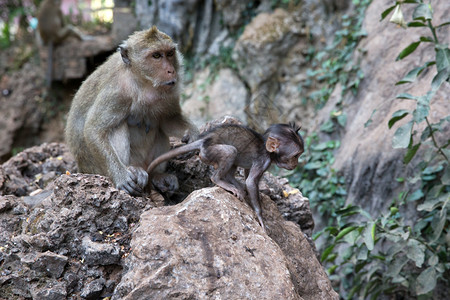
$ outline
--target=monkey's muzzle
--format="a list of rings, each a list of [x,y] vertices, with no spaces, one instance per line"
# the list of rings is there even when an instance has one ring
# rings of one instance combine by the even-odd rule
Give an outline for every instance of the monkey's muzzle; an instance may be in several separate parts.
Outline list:
[[[168,81],[162,84],[165,86],[175,86],[176,84],[176,80],[170,80],[172,81]]]

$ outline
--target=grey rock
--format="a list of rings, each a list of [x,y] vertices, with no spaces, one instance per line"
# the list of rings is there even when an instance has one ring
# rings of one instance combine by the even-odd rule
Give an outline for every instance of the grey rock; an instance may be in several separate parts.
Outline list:
[[[56,279],[60,277],[63,273],[66,266],[68,262],[68,258],[65,256],[56,254],[49,251],[45,251],[47,252],[37,254],[37,255],[34,261],[31,265],[31,269],[43,272],[52,277]]]
[[[43,287],[39,286],[35,286],[35,287],[31,289],[31,294],[33,298],[33,299],[46,300],[62,300],[67,299],[67,295],[66,286],[65,282],[51,281],[52,282],[47,282]]]
[[[199,127],[207,121],[214,120],[226,115],[236,117],[237,119],[244,120],[246,119],[245,109],[249,98],[249,94],[244,84],[234,72],[230,69],[221,69],[210,86],[205,83],[210,75],[208,71],[199,75],[191,86],[187,89],[186,93],[191,93],[190,98],[183,105],[183,110],[194,122]],[[199,88],[206,85],[206,88]]]
[[[105,280],[102,278],[98,279],[96,279],[88,283],[83,289],[80,295],[82,298],[90,300],[99,299],[100,296],[105,285]]]
[[[121,255],[120,254],[120,247],[119,245],[103,243],[94,242],[87,236],[82,239],[83,254],[82,255],[86,264],[91,265],[107,265],[116,264],[120,262]]]

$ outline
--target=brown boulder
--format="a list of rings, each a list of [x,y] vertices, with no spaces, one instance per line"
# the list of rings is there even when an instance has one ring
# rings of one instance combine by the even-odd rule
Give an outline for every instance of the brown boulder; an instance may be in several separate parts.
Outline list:
[[[222,189],[216,187],[195,191],[178,205],[153,209],[142,214],[139,226],[134,233],[131,243],[132,252],[125,262],[128,268],[114,294],[113,299],[214,299],[218,297],[227,299],[338,299],[322,267],[316,258],[305,236],[296,225],[282,218],[275,205],[267,196],[262,197],[265,223],[269,236],[264,233],[250,207]]]

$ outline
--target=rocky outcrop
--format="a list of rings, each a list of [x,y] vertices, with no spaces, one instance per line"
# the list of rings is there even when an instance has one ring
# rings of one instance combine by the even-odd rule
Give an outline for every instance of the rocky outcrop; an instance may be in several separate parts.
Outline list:
[[[11,76],[7,75],[2,76],[0,82],[0,88],[1,92],[0,97],[0,162],[4,161],[10,157],[15,143],[20,137],[27,142],[26,144],[32,146],[36,141],[36,137],[40,130],[44,113],[40,103],[42,99],[40,95],[42,91],[43,79],[39,71],[27,62],[21,70],[12,74]]]
[[[263,197],[264,217],[268,234],[264,234],[250,207],[223,190],[216,187],[194,192],[180,204],[151,210],[144,213],[131,241],[132,252],[126,260],[127,269],[112,299],[172,299],[178,297],[186,299],[214,299],[218,297],[228,299],[337,299],[337,295],[332,289],[324,271],[314,255],[305,236],[293,223],[285,221],[277,211],[275,205],[267,196]]]
[[[186,88],[185,93],[189,97],[183,104],[183,112],[187,114],[195,123],[199,127],[208,121],[218,119],[225,115],[234,117],[241,120],[245,120],[246,116],[245,111],[249,93],[248,92],[245,85],[241,82],[238,76],[230,69],[221,69],[215,77],[212,84],[206,86],[205,82],[211,74],[207,69],[202,73],[198,74],[193,83]]]
[[[213,41],[220,30],[220,19],[219,14],[214,10],[214,0],[192,0],[188,1],[166,0],[162,1],[158,0],[154,1],[137,0],[135,12],[140,24],[140,28],[148,28],[156,24],[160,30],[166,33],[174,39],[179,45],[181,50],[185,52],[190,50],[198,54],[204,54],[208,47]]]
[[[262,13],[258,15],[246,26],[244,31],[237,41],[233,51],[233,57],[237,64],[240,75],[249,87],[251,94],[251,98],[247,106],[248,123],[252,126],[261,130],[266,128],[271,124],[286,121],[282,116],[284,112],[282,103],[284,99],[275,98],[280,89],[280,80],[283,76],[283,68],[280,68],[284,59],[287,55],[289,51],[299,40],[302,33],[302,23],[298,15],[299,10],[290,13],[282,9],[278,9],[271,13]]]
[[[88,61],[97,55],[107,53],[107,54],[112,53],[119,43],[111,36],[104,35],[106,36],[87,37],[87,40],[79,41],[74,39],[66,40],[65,42],[54,49],[53,60],[53,65],[52,80],[64,80],[85,78],[88,74]],[[48,60],[48,51],[47,47],[41,47],[40,52],[41,65],[44,70],[47,70]],[[127,34],[119,33],[123,36]]]
[[[392,139],[396,129],[411,119],[408,117],[394,125],[392,129],[388,129],[388,122],[394,112],[400,109],[413,110],[416,102],[394,99],[399,94],[405,92],[418,96],[425,95],[428,90],[435,71],[426,72],[417,78],[414,84],[394,86],[396,82],[403,78],[409,70],[426,62],[434,60],[435,50],[422,43],[414,53],[400,61],[395,61],[398,54],[412,42],[419,40],[420,35],[426,35],[430,32],[423,28],[410,28],[407,35],[404,29],[386,21],[380,22],[380,14],[386,7],[386,1],[374,0],[368,8],[363,26],[369,35],[361,41],[359,47],[368,51],[362,58],[361,66],[364,77],[356,96],[348,95],[343,100],[347,121],[341,140],[341,145],[335,157],[334,168],[342,171],[347,181],[348,189],[348,199],[371,211],[379,211],[384,208],[396,197],[402,184],[393,179],[404,176],[405,168],[402,162],[405,150],[392,148]],[[432,101],[429,117],[431,122],[436,122],[441,118],[447,116],[450,109],[450,84],[444,82]],[[316,129],[329,117],[330,113],[341,98],[339,86],[331,96],[327,104],[316,119]],[[445,23],[450,12],[450,7],[439,1],[433,5],[433,24]],[[444,27],[436,32],[442,44],[450,42],[448,28]],[[444,141],[448,140],[450,127],[446,133],[435,132],[436,138]],[[364,126],[375,110],[370,126]],[[403,5],[402,9],[411,8],[415,6]],[[404,16],[412,15],[405,11]],[[421,157],[420,151],[416,157]],[[424,150],[425,145],[419,150]],[[412,171],[411,166],[407,171]]]
[[[263,232],[250,206],[217,187],[195,191],[185,199],[186,195],[199,187],[211,185],[208,178],[211,168],[200,162],[197,156],[186,155],[170,162],[169,169],[177,174],[181,183],[179,195],[170,200],[178,204],[171,206],[161,206],[168,202],[156,193],[143,197],[133,197],[114,188],[109,180],[99,175],[72,174],[76,166],[64,145],[54,143],[28,149],[12,158],[0,167],[0,299],[98,299],[111,296],[117,299],[166,299],[170,297],[212,299],[219,295],[232,299],[252,298],[273,299],[338,299],[317,258],[310,235],[314,225],[306,198],[283,182],[268,174],[262,183],[264,217],[268,235]]]

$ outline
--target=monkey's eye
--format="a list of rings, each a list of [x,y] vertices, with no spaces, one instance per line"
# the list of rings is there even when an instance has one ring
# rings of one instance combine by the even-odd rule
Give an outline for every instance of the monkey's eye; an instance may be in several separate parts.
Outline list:
[[[162,55],[158,52],[154,53],[152,55],[153,58],[158,59],[162,57]]]
[[[167,57],[171,57],[175,54],[175,50],[169,50],[171,51],[167,52],[166,56],[167,54]]]

